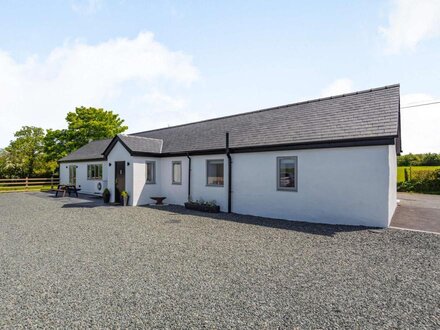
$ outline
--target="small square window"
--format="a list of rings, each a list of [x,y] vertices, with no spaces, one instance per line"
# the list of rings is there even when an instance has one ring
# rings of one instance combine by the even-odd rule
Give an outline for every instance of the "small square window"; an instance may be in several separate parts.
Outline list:
[[[207,185],[210,186],[223,186],[224,184],[224,161],[222,160],[207,160]]]
[[[277,190],[290,191],[297,191],[297,159],[296,155],[291,157],[277,157]]]
[[[182,165],[180,161],[173,161],[172,164],[172,184],[181,184],[182,182]]]
[[[155,162],[153,161],[147,161],[146,164],[146,183],[149,184],[154,184],[155,182],[155,177],[156,173],[155,168]]]
[[[87,179],[90,180],[102,180],[102,164],[94,164],[90,165],[87,165]]]

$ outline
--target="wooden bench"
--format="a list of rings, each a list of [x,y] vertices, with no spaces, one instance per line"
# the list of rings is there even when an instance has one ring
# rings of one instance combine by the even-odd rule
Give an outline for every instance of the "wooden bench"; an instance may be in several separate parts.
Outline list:
[[[65,195],[67,191],[67,189],[64,189],[58,188],[56,189],[55,190],[55,197],[58,197],[58,193],[61,192],[63,193],[62,197],[65,197]]]

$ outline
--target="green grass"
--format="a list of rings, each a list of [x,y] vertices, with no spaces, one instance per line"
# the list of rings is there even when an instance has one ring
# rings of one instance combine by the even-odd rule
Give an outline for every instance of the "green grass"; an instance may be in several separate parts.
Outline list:
[[[0,186],[0,193],[5,192],[14,192],[33,191],[39,191],[50,190],[52,186],[48,185],[39,185],[29,186],[26,191],[26,187],[25,185],[21,186],[22,185],[19,185],[15,186]],[[56,188],[56,186],[53,187]]]
[[[433,171],[437,169],[440,169],[440,166],[412,166],[411,169],[411,173],[413,174],[418,171]],[[407,168],[408,170],[408,176],[410,167],[408,166],[399,166],[397,169],[397,182],[403,182],[405,178],[404,175],[404,169]]]

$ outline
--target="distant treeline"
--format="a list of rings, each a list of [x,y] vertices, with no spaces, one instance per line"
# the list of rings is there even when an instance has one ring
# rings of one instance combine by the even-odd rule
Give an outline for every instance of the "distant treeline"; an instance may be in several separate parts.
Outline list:
[[[440,154],[434,153],[412,154],[411,153],[406,155],[398,156],[397,163],[398,166],[440,166]]]

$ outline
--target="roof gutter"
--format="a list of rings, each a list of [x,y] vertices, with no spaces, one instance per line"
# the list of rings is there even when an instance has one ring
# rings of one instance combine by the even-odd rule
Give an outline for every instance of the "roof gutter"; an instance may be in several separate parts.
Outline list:
[[[85,162],[90,162],[101,161],[105,161],[108,159],[106,158],[92,158],[88,159],[80,159],[64,160],[60,160],[56,161],[60,164],[63,163],[68,163]]]
[[[376,137],[349,139],[320,141],[293,143],[270,145],[265,145],[242,147],[237,147],[229,149],[229,153],[239,153],[256,152],[275,151],[294,150],[326,148],[355,147],[366,146],[389,145],[395,145],[400,142],[400,131],[399,134]],[[222,154],[225,152],[225,148],[203,150],[199,150],[172,152],[160,153],[131,151],[124,143],[123,145],[129,152],[131,156],[150,157],[171,157],[193,155],[199,155]],[[102,154],[104,158],[96,159],[83,159],[61,160],[57,161],[60,163],[65,162],[76,162],[95,161],[106,160],[110,150],[109,150],[118,140],[116,136]]]
[[[188,152],[186,155],[188,159],[189,166],[188,167],[188,202],[191,201],[191,170],[191,158]]]
[[[228,207],[228,213],[231,213],[231,209],[232,205],[231,206],[232,200],[232,160],[229,147],[229,132],[226,132],[226,155],[228,159]]]

